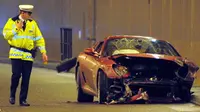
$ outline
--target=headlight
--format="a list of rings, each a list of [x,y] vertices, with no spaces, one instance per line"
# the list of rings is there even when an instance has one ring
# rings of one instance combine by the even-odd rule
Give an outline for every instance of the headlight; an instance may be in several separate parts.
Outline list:
[[[116,73],[118,76],[122,76],[128,74],[128,70],[125,66],[117,65],[113,65],[113,68]]]

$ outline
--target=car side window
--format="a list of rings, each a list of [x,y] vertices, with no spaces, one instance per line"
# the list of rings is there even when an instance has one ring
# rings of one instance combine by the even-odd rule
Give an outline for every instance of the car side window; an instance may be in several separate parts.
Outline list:
[[[93,50],[94,49],[98,46],[99,42],[95,42],[92,46]]]
[[[94,51],[98,53],[100,53],[103,43],[104,42],[100,42],[95,48]]]

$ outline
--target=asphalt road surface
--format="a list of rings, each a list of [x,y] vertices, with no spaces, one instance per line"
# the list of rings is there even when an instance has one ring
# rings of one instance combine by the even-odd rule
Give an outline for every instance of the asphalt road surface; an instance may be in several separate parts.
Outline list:
[[[16,104],[11,106],[8,102],[9,94],[10,79],[11,73],[10,71],[11,69],[10,65],[6,64],[0,64],[0,112],[93,112],[91,111],[100,112],[200,112],[200,107],[190,103],[168,104],[141,104],[107,105],[100,105],[96,102],[92,103],[88,103],[82,104],[76,102],[76,91],[74,78],[74,74],[66,73],[59,74],[54,71],[45,69],[35,68],[33,70],[31,77],[30,88],[29,92],[28,101],[31,105],[30,107],[20,107],[18,101],[18,97],[16,100]],[[19,94],[19,90],[18,88],[17,95],[18,96]]]

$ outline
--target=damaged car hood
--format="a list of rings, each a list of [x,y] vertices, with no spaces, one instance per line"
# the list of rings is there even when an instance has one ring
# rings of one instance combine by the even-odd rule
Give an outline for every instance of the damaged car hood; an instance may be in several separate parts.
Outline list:
[[[111,59],[115,60],[121,58],[126,58],[126,59],[134,57],[135,58],[151,59],[157,60],[161,60],[170,61],[175,63],[181,67],[185,66],[184,65],[184,64],[188,65],[189,68],[193,73],[199,70],[199,66],[194,63],[190,60],[189,60],[186,58],[181,57],[177,56],[173,56],[158,54],[142,53],[138,53],[140,54],[120,54],[114,55],[109,57],[109,59]]]
[[[114,59],[114,60],[118,58],[125,57],[127,58],[132,57],[143,58],[158,59],[172,61],[176,63],[181,66],[183,66],[185,60],[181,57],[173,56],[166,55],[156,54],[145,53],[142,53],[138,54],[120,54],[111,56],[110,59]]]
[[[130,57],[134,57],[149,58],[160,59],[172,61],[176,60],[177,58],[182,59],[181,57],[170,56],[166,55],[155,54],[145,53],[141,53],[139,54],[120,54],[111,56],[111,58],[115,59],[123,56]]]

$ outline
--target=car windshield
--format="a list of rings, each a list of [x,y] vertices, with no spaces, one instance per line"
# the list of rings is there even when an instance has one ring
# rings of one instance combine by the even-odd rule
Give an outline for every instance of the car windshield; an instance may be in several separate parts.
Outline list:
[[[109,39],[106,44],[103,54],[104,56],[108,56],[120,54],[135,54],[144,53],[159,54],[173,56],[180,56],[176,50],[168,43],[164,41],[154,39],[142,38],[135,38],[137,37],[132,38],[128,37],[129,38],[121,38]]]

